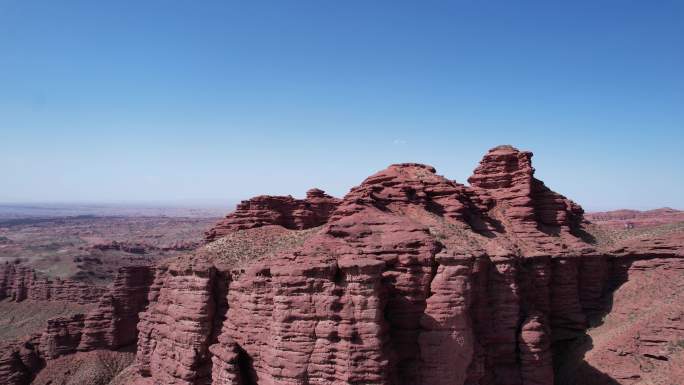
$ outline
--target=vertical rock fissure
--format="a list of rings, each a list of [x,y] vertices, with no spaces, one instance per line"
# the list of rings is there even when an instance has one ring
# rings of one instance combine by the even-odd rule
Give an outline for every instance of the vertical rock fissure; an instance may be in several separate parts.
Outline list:
[[[236,364],[238,371],[238,377],[239,385],[258,385],[255,377],[255,371],[253,365],[253,360],[245,350],[240,346],[236,344],[236,351],[237,353]]]
[[[221,335],[224,323],[226,319],[229,308],[227,299],[228,291],[230,288],[230,276],[225,272],[217,269],[212,287],[212,299],[214,303],[215,312],[210,331],[208,345],[210,347],[219,343],[219,336]],[[213,365],[214,365],[213,358],[214,355],[210,348],[208,355],[207,364],[209,368],[210,380],[213,384],[213,379],[212,377],[214,372]]]

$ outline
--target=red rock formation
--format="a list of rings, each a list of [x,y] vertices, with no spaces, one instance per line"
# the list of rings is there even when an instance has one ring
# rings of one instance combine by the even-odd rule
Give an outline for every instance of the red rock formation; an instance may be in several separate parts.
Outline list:
[[[139,320],[138,314],[147,308],[148,296],[154,273],[153,268],[146,266],[128,266],[120,268],[109,291],[103,295],[96,308],[89,312],[83,323],[83,336],[78,347],[80,351],[86,351],[104,348],[113,350],[136,343],[137,339],[137,324]]]
[[[40,368],[42,364],[37,347],[39,343],[39,336],[31,336],[17,342],[5,343],[0,344],[0,384],[7,385],[25,385],[29,384],[34,375]]]
[[[565,250],[570,246],[581,246],[576,253],[592,249],[573,234],[581,218],[581,209],[533,178],[528,154],[509,148],[498,148],[489,153],[473,177],[474,189],[438,176],[431,166],[400,163],[374,175],[348,193],[324,227],[298,249],[268,258],[232,278],[226,299],[229,309],[212,346],[211,315],[216,302],[209,272],[190,291],[203,302],[187,304],[175,287],[189,277],[178,273],[167,276],[158,299],[143,316],[137,363],[150,383],[201,383],[209,375],[200,368],[210,367],[213,384],[287,384],[291,383],[440,384],[549,384],[553,382],[550,327],[555,323],[574,328],[576,313],[582,314],[579,290],[578,264]],[[225,232],[275,222],[270,198],[258,197],[244,203],[223,223]],[[191,355],[166,332],[173,323],[169,310],[186,307],[184,314],[195,314],[183,338],[195,347]],[[540,290],[525,290],[521,285],[523,256],[539,261],[527,276]],[[534,257],[546,247],[564,257],[552,265],[550,258]],[[561,287],[552,290],[555,278]],[[572,274],[565,279],[566,265]]]
[[[7,298],[13,301],[19,302],[25,300],[44,300],[67,301],[82,304],[94,303],[98,301],[101,295],[105,292],[106,288],[92,285],[83,282],[58,278],[52,279],[45,277],[39,276],[33,269],[23,266],[6,263],[0,266],[0,299]]]
[[[613,245],[608,251],[609,255],[622,256],[650,256],[680,258],[684,257],[684,230],[676,232],[654,235],[641,236],[624,240]]]
[[[307,192],[306,199],[296,199],[290,196],[259,196],[243,201],[237,206],[236,210],[205,233],[205,240],[211,241],[231,232],[237,230],[259,227],[266,225],[280,225],[289,229],[304,229],[319,226],[326,222],[339,203],[339,200],[328,195],[318,189],[312,189]]]
[[[48,360],[56,358],[60,356],[76,352],[78,346],[81,341],[85,318],[83,314],[77,314],[71,317],[61,317],[48,320],[47,328],[42,334],[40,338],[40,352],[42,357]]]
[[[517,244],[528,254],[542,253],[547,255],[564,253],[567,248],[580,249],[586,247],[575,237],[583,214],[582,208],[567,198],[548,189],[542,182],[534,178],[534,170],[531,164],[532,153],[518,150],[510,146],[499,146],[492,149],[486,154],[473,174],[468,180],[477,192],[491,198],[495,204],[491,211],[492,215],[504,224],[506,231],[518,238]]]
[[[546,316],[542,313],[530,313],[522,323],[518,341],[521,375],[522,383],[526,385],[542,385],[553,384],[554,374],[551,347],[551,330],[546,320]]]
[[[76,314],[70,317],[59,317],[48,320],[46,327],[42,332],[26,339],[0,346],[0,384],[13,384],[22,385],[29,384],[34,375],[47,361],[82,351],[88,351],[96,349],[108,349],[115,350],[135,343],[137,339],[138,313],[145,310],[152,285],[154,268],[147,266],[128,266],[120,268],[111,288],[104,294],[95,308],[86,315]],[[28,284],[30,294],[33,286]],[[17,292],[15,287],[12,292]]]
[[[198,384],[210,377],[211,371],[211,361],[208,348],[212,332],[216,304],[213,292],[216,276],[215,268],[208,264],[196,264],[192,265],[172,264],[168,269],[162,286],[152,294],[156,299],[149,309],[140,315],[137,361],[143,376],[152,377],[156,383],[171,384]]]
[[[472,266],[474,258],[467,256],[443,253],[437,255],[436,260],[439,264],[430,285],[431,296],[426,299],[426,306],[421,319],[421,330],[419,336],[419,344],[422,362],[419,382],[427,384],[446,384],[463,383],[468,375],[468,365],[473,361],[475,336],[469,315],[472,302],[473,291],[472,284]]]

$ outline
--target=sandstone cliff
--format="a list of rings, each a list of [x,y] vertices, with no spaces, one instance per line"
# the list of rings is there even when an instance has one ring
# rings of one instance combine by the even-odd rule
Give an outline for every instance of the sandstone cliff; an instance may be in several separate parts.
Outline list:
[[[212,259],[199,254],[175,265],[162,283],[160,294],[142,318],[137,362],[141,384],[351,384],[553,384],[555,359],[565,346],[585,336],[588,325],[605,309],[604,299],[621,273],[621,252],[598,250],[588,241],[582,227],[582,208],[534,178],[530,154],[505,145],[490,150],[465,186],[439,176],[432,167],[418,164],[396,164],[374,175],[349,192],[327,219],[314,223],[322,227],[293,250],[280,250],[221,276],[225,264],[218,269],[205,265]],[[219,226],[225,234],[249,228],[280,223],[270,215],[269,200],[260,196],[243,204]],[[674,244],[670,258],[681,258],[681,244]],[[641,258],[651,259],[657,246],[642,250]],[[293,225],[290,220],[283,226],[302,229],[313,225]],[[209,240],[221,235],[215,231]]]
[[[149,266],[127,266],[119,269],[112,285],[99,299],[96,306],[89,313],[49,319],[43,332],[11,342],[5,342],[0,348],[0,384],[13,384],[20,385],[29,384],[37,372],[52,360],[81,351],[91,351],[97,349],[115,350],[127,346],[135,346],[138,334],[137,327],[139,313],[146,309],[148,302],[148,296],[152,288],[155,269]],[[28,294],[35,290],[35,281],[29,281]],[[46,299],[63,300],[61,296],[55,297],[50,296]],[[85,297],[81,296],[72,299],[81,302]],[[10,293],[17,293],[16,286],[11,289]],[[29,294],[26,300],[35,298]],[[18,268],[17,271],[27,271]]]
[[[57,278],[53,279],[41,276],[32,269],[27,267],[5,263],[0,266],[0,299],[8,298],[13,301],[19,302],[25,300],[43,300],[66,301],[82,304],[93,303],[97,302],[102,294],[105,292],[105,288],[88,284],[83,282],[66,279]]]

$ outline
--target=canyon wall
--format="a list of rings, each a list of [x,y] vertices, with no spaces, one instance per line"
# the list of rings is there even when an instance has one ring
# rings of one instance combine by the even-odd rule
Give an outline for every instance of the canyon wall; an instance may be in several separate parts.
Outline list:
[[[475,385],[549,385],[561,380],[553,378],[561,351],[586,336],[587,328],[605,313],[611,292],[625,280],[624,261],[650,261],[659,256],[668,264],[681,262],[683,242],[670,245],[669,255],[657,241],[643,250],[598,250],[586,240],[582,225],[582,208],[534,178],[530,153],[503,146],[490,150],[470,180],[472,186],[464,186],[437,175],[433,167],[416,164],[398,164],[372,176],[349,192],[315,235],[298,248],[263,258],[245,267],[222,272],[204,264],[198,270],[190,261],[175,267],[162,284],[159,296],[143,315],[138,350],[139,384],[312,384]],[[278,222],[261,220],[261,211],[245,203],[227,221],[240,224],[223,227],[230,232]],[[597,377],[605,384],[613,384],[611,377]],[[643,350],[658,350],[644,343]]]
[[[0,347],[0,384],[23,385],[29,384],[36,373],[51,360],[82,351],[91,351],[97,349],[115,350],[127,346],[135,346],[138,334],[137,327],[139,313],[146,309],[156,269],[149,266],[127,266],[119,269],[113,283],[98,299],[96,306],[86,314],[76,314],[70,317],[59,317],[50,319],[42,332],[15,341],[5,342]],[[15,300],[29,300],[36,299],[37,281],[33,278],[24,286],[18,286],[22,289],[17,292],[17,286],[12,286],[8,293],[13,294],[25,292],[26,296],[9,296]],[[87,297],[37,296],[40,300],[65,300],[72,299],[76,302],[82,303],[84,298],[91,298],[97,291]],[[29,277],[35,277],[35,273],[29,270],[20,268],[12,271],[23,272]],[[55,279],[54,283],[64,282]],[[49,293],[54,294],[50,289]]]
[[[0,300],[7,298],[10,300],[18,302],[25,300],[62,301],[72,302],[82,304],[96,303],[107,288],[88,284],[80,281],[56,278],[53,279],[39,275],[36,271],[30,268],[19,265],[5,263],[0,266]]]

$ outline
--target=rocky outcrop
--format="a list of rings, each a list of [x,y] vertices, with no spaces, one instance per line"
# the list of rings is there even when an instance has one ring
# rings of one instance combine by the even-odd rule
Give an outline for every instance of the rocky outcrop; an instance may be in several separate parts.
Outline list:
[[[211,359],[208,349],[212,335],[213,325],[216,308],[216,299],[213,291],[216,284],[216,269],[208,264],[178,264],[168,266],[161,288],[150,293],[155,299],[147,311],[140,315],[138,348],[136,362],[142,375],[146,377],[152,377],[156,383],[171,384],[198,384],[207,382],[211,374]]]
[[[105,348],[113,350],[137,343],[137,326],[139,319],[139,313],[146,309],[148,302],[148,295],[154,276],[154,269],[149,266],[129,266],[120,268],[109,291],[103,295],[96,308],[89,312],[83,321],[83,336],[78,347],[80,351],[86,351]]]
[[[19,302],[25,300],[44,300],[65,301],[83,304],[95,303],[99,300],[101,295],[106,291],[106,288],[92,285],[83,282],[66,279],[55,278],[53,279],[41,276],[32,269],[24,266],[7,263],[0,265],[0,299],[8,298],[13,301]]]
[[[174,266],[165,279],[157,300],[142,317],[138,356],[141,379],[150,383],[213,384],[314,384],[347,383],[416,385],[427,384],[553,384],[552,327],[580,333],[587,324],[582,317],[584,296],[591,299],[595,288],[587,286],[587,295],[582,296],[580,266],[590,247],[574,234],[580,225],[581,209],[533,178],[528,154],[508,147],[492,150],[475,173],[473,188],[439,177],[433,167],[417,164],[396,164],[370,177],[344,197],[320,231],[295,250],[280,252],[233,273],[225,297],[227,312],[224,317],[216,317],[220,291],[209,287],[219,282],[206,268],[185,270]],[[233,231],[278,221],[254,219],[275,217],[263,209],[268,199],[259,196],[228,217],[224,230]],[[188,303],[177,287],[191,278],[194,284],[184,284],[199,302]],[[187,320],[182,333],[170,334],[178,318]],[[191,353],[175,342],[180,338],[194,347]],[[288,221],[285,227],[306,228]],[[539,254],[546,247],[551,254]]]
[[[526,385],[545,385],[554,383],[553,364],[551,346],[551,331],[545,316],[543,313],[530,313],[521,324],[520,331],[518,338],[518,343],[521,377],[522,383]]]
[[[156,298],[152,293],[154,273],[161,270],[148,266],[128,266],[120,268],[112,286],[100,299],[97,305],[87,315],[78,314],[68,317],[60,317],[49,319],[44,330],[36,335],[0,346],[0,384],[11,384],[24,385],[29,384],[34,375],[49,361],[81,351],[90,351],[98,349],[116,350],[136,343],[138,332],[137,327],[139,313],[147,308],[148,297]]]
[[[528,254],[563,254],[569,249],[578,250],[586,247],[577,237],[583,211],[580,206],[561,195],[552,191],[539,180],[534,177],[534,169],[531,164],[532,153],[518,150],[510,146],[499,146],[490,150],[484,157],[468,181],[477,192],[491,199],[493,203],[490,213],[503,224],[507,232],[519,239],[515,242]]]
[[[42,367],[43,363],[39,355],[38,348],[40,336],[30,336],[16,342],[0,344],[0,383],[6,385],[25,385],[29,384],[35,373]]]
[[[289,229],[305,229],[319,226],[327,222],[331,214],[336,208],[340,201],[326,194],[321,189],[312,189],[308,191],[305,199],[296,199],[291,196],[259,196],[241,202],[234,212],[230,214],[211,229],[205,233],[205,241],[212,241],[228,233],[238,230],[260,227],[266,225],[279,225]]]
[[[84,325],[84,314],[77,314],[71,317],[62,317],[50,319],[45,330],[42,334],[40,340],[40,350],[41,356],[47,360],[54,359],[58,357],[76,352],[82,337]]]

